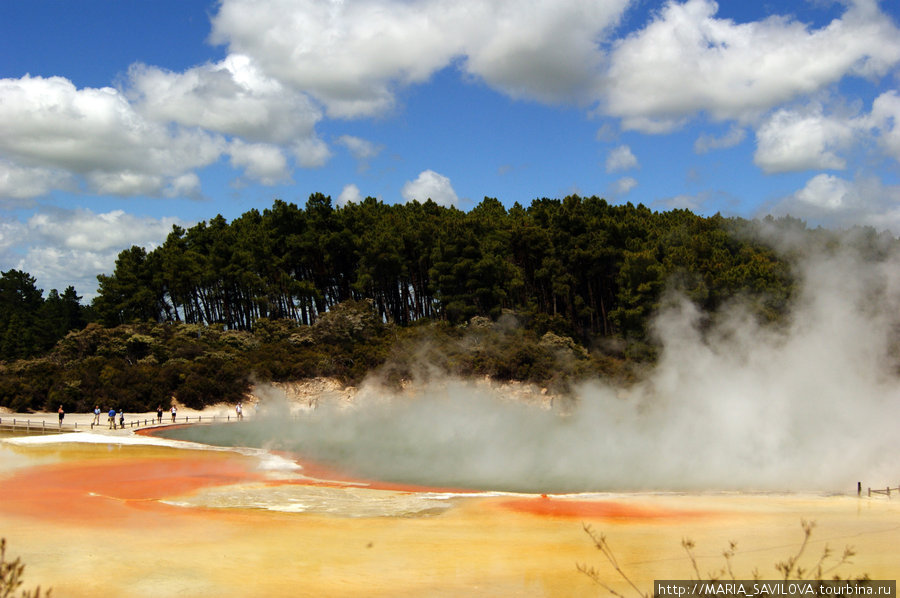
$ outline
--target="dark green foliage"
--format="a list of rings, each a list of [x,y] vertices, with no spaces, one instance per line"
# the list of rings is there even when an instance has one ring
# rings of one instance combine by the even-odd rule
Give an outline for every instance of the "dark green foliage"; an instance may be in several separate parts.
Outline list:
[[[389,205],[372,198],[335,209],[327,195],[312,194],[304,209],[278,200],[263,213],[251,210],[229,224],[220,216],[186,230],[176,226],[163,245],[149,253],[135,246],[119,255],[113,275],[99,277],[101,287],[93,306],[105,325],[145,321],[220,324],[231,330],[252,330],[260,320],[288,319],[298,324],[313,324],[335,306],[348,301],[369,300],[382,321],[404,326],[423,318],[461,324],[478,315],[496,319],[505,308],[522,314],[526,326],[540,333],[550,330],[589,342],[598,337],[618,337],[645,343],[647,320],[657,307],[663,288],[675,284],[706,310],[714,310],[737,293],[755,297],[760,315],[776,320],[790,294],[790,277],[785,265],[764,243],[746,233],[746,221],[700,217],[683,210],[661,213],[629,204],[614,206],[596,197],[534,200],[527,209],[517,204],[507,211],[497,199],[487,197],[469,213],[427,202]]]
[[[0,274],[0,360],[12,360],[26,358],[47,351],[70,330],[83,328],[86,322],[85,311],[74,288],[70,286],[60,295],[56,289],[51,290],[46,300],[42,296],[42,290],[36,288],[34,277],[24,272],[13,269]]]

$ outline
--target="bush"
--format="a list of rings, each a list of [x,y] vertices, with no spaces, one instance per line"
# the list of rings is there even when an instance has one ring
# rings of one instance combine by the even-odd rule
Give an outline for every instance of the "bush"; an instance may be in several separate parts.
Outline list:
[[[6,542],[5,538],[0,538],[0,598],[12,598],[23,583],[23,576],[25,567],[20,558],[10,561],[6,561]],[[21,594],[22,598],[40,598],[42,594],[39,586],[33,591],[29,591],[23,590]],[[49,598],[51,594],[51,589],[42,595]]]
[[[842,577],[836,574],[836,570],[845,565],[850,563],[850,559],[855,553],[852,548],[846,547],[839,558],[835,556],[827,545],[819,557],[812,562],[811,566],[805,567],[801,565],[815,524],[814,522],[800,521],[804,536],[797,552],[786,559],[775,564],[775,568],[785,581],[793,579],[819,581],[831,580],[835,581],[846,580],[862,582],[870,580],[867,574],[850,577]],[[583,523],[583,529],[618,577],[629,585],[639,598],[650,598],[650,593],[642,591],[629,577],[627,573],[621,568],[604,535],[596,533],[589,525]],[[737,577],[732,566],[732,559],[736,553],[737,543],[732,541],[723,553],[724,565],[720,570],[708,573],[709,581],[747,579],[761,579],[757,568],[750,576]],[[624,598],[621,593],[612,588],[598,569],[579,563],[576,568],[610,593],[620,598]],[[682,539],[682,546],[686,552],[691,568],[689,575],[682,578],[700,581],[704,580],[694,554],[695,543],[688,539]]]

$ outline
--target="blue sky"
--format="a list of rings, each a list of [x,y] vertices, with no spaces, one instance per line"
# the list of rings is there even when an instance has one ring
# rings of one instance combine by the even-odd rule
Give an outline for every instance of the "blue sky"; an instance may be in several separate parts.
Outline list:
[[[220,214],[231,220],[251,208],[266,209],[276,197],[302,205],[313,191],[330,195],[337,204],[373,196],[390,203],[429,198],[467,210],[489,195],[508,205],[576,193],[665,210],[678,207],[706,215],[718,212],[750,218],[791,213],[814,225],[841,227],[863,224],[900,233],[900,5],[876,0],[715,1],[583,0],[100,0],[3,0],[0,4],[0,270],[23,269],[46,291],[71,285],[88,299],[95,293],[97,273],[111,273],[117,252],[134,244],[152,249],[176,223],[185,227]]]

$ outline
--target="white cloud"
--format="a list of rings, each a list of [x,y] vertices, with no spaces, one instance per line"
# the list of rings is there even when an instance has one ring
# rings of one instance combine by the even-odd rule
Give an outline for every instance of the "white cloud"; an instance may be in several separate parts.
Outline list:
[[[459,200],[452,186],[449,178],[431,170],[425,170],[413,181],[406,182],[401,191],[402,197],[408,202],[415,200],[423,202],[429,199],[442,206],[456,206]]]
[[[122,94],[111,88],[95,89],[91,88],[77,89],[69,80],[59,77],[44,78],[26,76],[20,79],[0,79],[0,158],[6,165],[6,175],[16,178],[17,197],[26,192],[41,194],[55,188],[72,188],[73,177],[80,177],[91,191],[124,195],[139,194],[160,195],[172,181],[193,170],[214,163],[225,145],[222,139],[197,130],[171,129],[163,125],[146,120],[136,112]]]
[[[0,263],[6,264],[16,262],[11,250],[26,237],[24,224],[16,220],[4,218],[0,218]]]
[[[456,4],[459,10],[456,21],[459,28],[455,35],[469,38],[463,50],[466,55],[465,70],[480,77],[493,87],[513,97],[533,99],[549,103],[584,103],[596,100],[601,88],[605,56],[598,45],[618,21],[629,4],[628,0],[611,0],[603,2],[586,2],[582,0],[548,0],[523,3],[514,0],[489,2],[470,1]],[[480,13],[480,18],[469,17],[473,12]]]
[[[233,140],[229,146],[228,152],[231,157],[231,164],[237,168],[243,168],[246,175],[266,185],[273,185],[290,179],[289,169],[286,158],[280,148],[271,144],[257,143],[252,144],[237,140]]]
[[[900,30],[870,2],[849,3],[846,12],[823,28],[813,29],[785,17],[772,17],[762,21],[741,24],[715,17],[718,7],[713,0],[688,0],[684,3],[668,2],[649,26],[616,43],[611,55],[604,109],[608,114],[622,118],[624,128],[654,133],[672,130],[696,113],[707,112],[713,119],[749,122],[779,104],[818,91],[848,75],[881,76],[900,61]]]
[[[864,120],[824,114],[820,104],[814,104],[803,110],[780,109],[766,120],[757,131],[757,148],[753,161],[767,173],[798,171],[812,169],[844,169],[847,161],[836,152],[850,146],[857,134],[865,128]]]
[[[307,168],[317,168],[325,165],[332,156],[332,152],[326,143],[320,139],[316,138],[307,138],[296,141],[291,147],[295,159],[300,166]]]
[[[95,295],[97,273],[112,273],[116,258],[122,250],[137,244],[150,250],[162,244],[175,223],[183,227],[190,225],[176,218],[157,219],[133,216],[121,210],[98,214],[84,209],[46,209],[33,216],[25,223],[15,223],[0,227],[0,253],[6,263],[16,263],[15,267],[26,271],[37,279],[39,287],[46,291],[55,288],[61,291],[69,285],[75,286],[77,292],[89,300]],[[12,241],[9,234],[16,235]]]
[[[634,188],[638,185],[637,180],[632,177],[624,177],[616,181],[614,191],[617,195],[624,195],[630,192]]]
[[[284,144],[299,138],[315,137],[314,127],[322,118],[320,109],[304,94],[287,88],[276,80],[264,75],[249,57],[234,53],[219,63],[197,66],[180,74],[141,64],[134,64],[129,71],[130,88],[128,92],[137,110],[152,120],[164,122],[172,122],[191,127],[197,126],[207,130],[240,137],[249,141]]]
[[[399,0],[363,0],[352,2],[305,0],[224,0],[213,20],[212,42],[226,44],[232,52],[252,57],[267,75],[318,98],[333,117],[357,117],[383,113],[395,106],[394,87],[426,81],[434,72],[453,64],[509,95],[551,102],[591,101],[596,97],[601,79],[603,54],[598,45],[605,32],[618,22],[629,1],[586,2],[582,0],[533,0],[525,4],[515,0],[461,0],[450,3],[439,0],[424,0],[416,3]]]
[[[350,203],[360,203],[363,199],[359,188],[354,184],[347,184],[342,190],[337,199],[336,205],[340,206],[344,206]]]
[[[253,57],[266,73],[298,89],[308,91],[325,103],[331,116],[361,116],[382,112],[394,103],[389,87],[394,80],[404,83],[423,81],[436,69],[444,66],[457,51],[457,44],[439,21],[417,4],[393,2],[321,2],[313,0],[225,0],[213,18],[212,42],[227,43],[232,51]]]
[[[881,144],[890,156],[900,163],[900,96],[896,90],[892,90],[881,95],[874,101],[870,119],[871,125],[879,131]]]
[[[619,172],[632,169],[638,167],[638,161],[628,145],[621,145],[609,151],[606,161],[606,171],[610,173],[615,172]]]
[[[44,195],[55,189],[74,189],[76,184],[72,176],[62,170],[43,168],[30,168],[0,159],[0,198],[26,199]]]
[[[702,210],[705,203],[709,201],[709,194],[705,193],[701,193],[696,195],[681,194],[668,198],[664,199],[659,202],[666,210],[683,209],[698,213]]]
[[[199,198],[201,186],[199,176],[193,172],[189,172],[171,179],[168,185],[163,191],[164,196],[170,198],[176,198],[180,197],[189,198]]]
[[[868,225],[880,230],[890,229],[895,235],[900,234],[900,186],[885,185],[879,179],[862,177],[851,180],[828,174],[818,174],[810,179],[803,188],[781,200],[768,211],[776,215],[788,214],[805,220],[812,225],[835,228],[850,227],[856,225]]]
[[[347,148],[354,157],[359,160],[367,160],[376,157],[380,152],[382,148],[374,143],[358,137],[347,135],[342,135],[337,139],[336,143]]]
[[[698,154],[704,154],[717,149],[726,149],[740,144],[746,138],[746,130],[740,126],[732,125],[728,132],[719,137],[710,134],[704,133],[699,136],[695,142],[694,147],[694,151]]]
[[[600,142],[605,143],[611,142],[615,140],[619,134],[617,129],[610,123],[603,123],[598,129],[595,135],[595,139]]]
[[[859,199],[852,185],[844,179],[829,174],[819,174],[809,180],[804,188],[797,192],[794,196],[796,200],[813,207],[832,211],[846,209],[858,203]]]

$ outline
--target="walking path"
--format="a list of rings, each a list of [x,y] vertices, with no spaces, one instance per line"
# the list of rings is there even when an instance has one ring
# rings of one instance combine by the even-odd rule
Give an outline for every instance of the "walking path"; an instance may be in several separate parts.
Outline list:
[[[119,426],[119,415],[116,416],[116,429],[111,429],[108,422],[108,411],[101,410],[99,424],[94,424],[95,418],[93,413],[66,413],[61,425],[57,413],[33,413],[29,414],[0,411],[0,431],[11,431],[31,433],[90,432],[119,436],[130,435],[138,429],[176,424],[211,422],[225,422],[237,420],[234,408],[227,405],[216,405],[203,410],[185,409],[178,410],[174,423],[170,411],[164,411],[161,422],[157,421],[156,411],[130,414],[126,412],[124,428]]]

